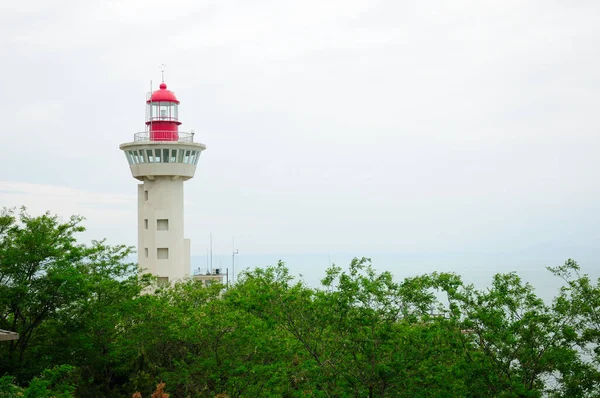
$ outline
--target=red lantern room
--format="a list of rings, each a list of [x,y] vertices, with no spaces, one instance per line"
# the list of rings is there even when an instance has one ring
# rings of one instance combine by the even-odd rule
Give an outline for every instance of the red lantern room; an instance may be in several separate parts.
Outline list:
[[[146,124],[149,130],[149,137],[150,141],[179,141],[178,127],[181,123],[178,119],[178,106],[180,102],[172,91],[168,90],[166,85],[163,81],[157,90],[153,92],[147,101],[147,113]]]

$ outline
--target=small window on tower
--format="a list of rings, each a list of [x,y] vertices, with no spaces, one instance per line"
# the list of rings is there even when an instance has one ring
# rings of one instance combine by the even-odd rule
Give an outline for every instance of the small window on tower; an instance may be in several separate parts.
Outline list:
[[[184,150],[183,149],[179,149],[178,152],[178,161],[176,162],[180,163],[183,163],[184,154]]]
[[[163,162],[168,163],[169,161],[169,149],[163,149],[163,158],[162,156]]]
[[[169,249],[167,248],[157,248],[157,259],[168,259],[169,257]]]
[[[169,112],[170,102],[168,102],[162,101],[164,102],[160,102],[160,116],[161,120],[164,120],[169,119]]]
[[[159,286],[165,286],[169,284],[169,278],[167,277],[158,277],[158,281],[157,282]]]
[[[171,149],[171,157],[170,162],[172,163],[176,163],[177,159],[177,150],[173,149],[172,151]]]
[[[145,258],[148,258],[149,252],[148,248],[145,248]]]
[[[157,219],[157,230],[160,231],[165,231],[169,230],[169,220],[167,219]]]
[[[155,120],[159,118],[160,112],[160,102],[152,102],[152,118]]]
[[[125,152],[127,160],[130,165],[133,164],[133,160],[131,151],[127,151]]]
[[[146,189],[144,192],[144,200],[147,201],[148,199],[148,192]]]
[[[148,219],[145,219],[144,222],[145,229],[148,229]]]

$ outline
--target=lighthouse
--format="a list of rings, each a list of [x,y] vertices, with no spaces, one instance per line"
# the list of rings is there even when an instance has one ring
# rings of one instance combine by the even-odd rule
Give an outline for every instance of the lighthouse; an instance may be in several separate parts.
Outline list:
[[[157,90],[147,94],[145,131],[135,133],[133,141],[121,144],[120,149],[124,151],[133,177],[142,182],[138,186],[138,261],[140,272],[153,274],[163,283],[172,282],[190,275],[190,240],[184,238],[184,182],[194,177],[196,168],[201,152],[206,149],[205,145],[194,141],[194,132],[180,132],[179,109],[180,102],[173,91],[167,89],[167,85],[163,81]]]

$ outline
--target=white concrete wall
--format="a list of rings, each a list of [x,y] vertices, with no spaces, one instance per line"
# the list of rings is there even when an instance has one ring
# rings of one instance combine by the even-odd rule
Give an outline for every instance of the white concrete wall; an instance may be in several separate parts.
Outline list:
[[[190,270],[191,266],[191,257],[190,259],[191,253],[191,243],[190,239],[184,239],[184,265],[188,271]]]
[[[190,245],[184,241],[183,179],[177,177],[165,176],[156,176],[153,180],[145,179],[143,184],[138,184],[138,261],[141,269],[161,277],[168,277],[170,282],[190,276]],[[168,231],[157,230],[157,219],[168,219]],[[158,248],[168,248],[168,259],[157,259],[157,252]],[[147,229],[145,220],[148,220]]]
[[[148,164],[138,164],[130,165],[130,167],[133,177],[143,181],[145,177],[162,176],[178,176],[184,180],[187,180],[194,177],[196,166],[197,165],[172,163],[153,163]]]
[[[181,163],[177,162],[173,163],[162,162],[158,163],[144,163],[130,164],[130,169],[134,178],[144,182],[145,177],[162,176],[178,176],[186,180],[193,178],[196,168],[196,164]],[[193,151],[200,153],[207,148],[204,144],[198,143],[194,143],[184,142],[186,143],[173,142],[168,144],[160,142],[128,142],[120,145],[120,149],[127,152],[134,151],[141,151],[145,153],[149,150],[153,151],[156,149],[164,150]]]
[[[182,163],[179,155],[182,150],[201,152],[206,148],[204,144],[192,142],[158,142],[136,141],[121,144],[119,148],[129,153],[136,151],[145,153],[142,163],[126,154],[126,158],[130,161],[130,169],[133,177],[144,182],[138,186],[138,261],[141,272],[151,273],[159,277],[168,277],[170,282],[190,275],[190,240],[184,239],[183,200],[183,182],[193,177],[197,166],[193,163]],[[150,163],[150,158],[146,156],[148,150],[177,150],[177,161]],[[169,231],[157,231],[157,219],[169,219]],[[157,259],[157,252],[158,248],[169,248],[169,259]],[[147,229],[145,220],[149,220]]]

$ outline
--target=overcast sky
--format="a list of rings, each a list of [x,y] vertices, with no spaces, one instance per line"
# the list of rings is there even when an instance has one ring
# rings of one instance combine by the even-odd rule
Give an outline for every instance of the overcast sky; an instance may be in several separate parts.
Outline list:
[[[207,148],[200,158],[195,178],[185,183],[186,236],[192,239],[192,254],[205,254],[210,232],[214,234],[215,252],[230,252],[232,236],[242,253],[490,252],[554,246],[595,247],[600,241],[600,100],[600,1],[497,1],[401,1],[350,0],[254,1],[154,0],[88,1],[0,1],[1,93],[0,206],[27,205],[34,215],[46,210],[66,216],[75,212],[86,217],[86,239],[107,237],[111,243],[137,244],[136,183],[118,146],[144,129],[145,96],[151,81],[160,82],[159,64],[166,64],[166,82],[180,100],[181,130],[193,129]]]

